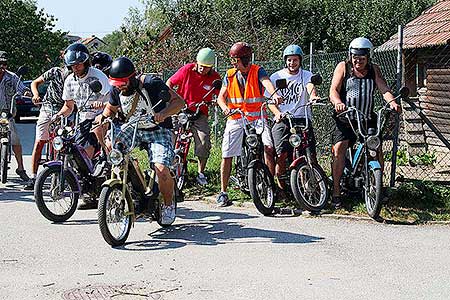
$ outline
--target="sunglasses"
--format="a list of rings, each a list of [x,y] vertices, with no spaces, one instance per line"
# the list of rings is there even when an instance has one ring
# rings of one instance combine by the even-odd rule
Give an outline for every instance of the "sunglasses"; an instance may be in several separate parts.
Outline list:
[[[230,57],[231,64],[232,63],[238,63],[240,59],[239,57]]]

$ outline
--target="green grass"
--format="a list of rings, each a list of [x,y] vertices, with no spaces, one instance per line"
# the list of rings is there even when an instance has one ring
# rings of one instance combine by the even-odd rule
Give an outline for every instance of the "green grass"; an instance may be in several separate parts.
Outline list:
[[[401,184],[397,189],[387,189],[389,200],[388,204],[383,206],[381,213],[381,217],[388,221],[400,223],[417,224],[423,223],[429,221],[450,221],[450,187],[435,184],[431,182],[416,181]],[[197,197],[216,196],[220,191],[220,174],[221,152],[220,145],[213,145],[205,173],[208,179],[208,185],[203,187],[197,184],[195,179],[197,175],[197,167],[196,158],[194,157],[192,147],[188,157],[189,161],[188,166],[188,175],[184,191],[187,197]],[[334,213],[348,215],[367,216],[363,198],[360,196],[354,196],[345,198],[344,207],[336,211],[329,210],[324,210],[324,213]],[[228,189],[229,196],[234,202],[238,206],[247,201],[252,201],[251,198],[233,187],[230,182]],[[133,155],[138,158],[141,168],[144,169],[148,168],[148,159],[145,151],[138,150],[134,150]],[[277,203],[278,207],[297,207],[296,201],[287,201],[289,202]]]

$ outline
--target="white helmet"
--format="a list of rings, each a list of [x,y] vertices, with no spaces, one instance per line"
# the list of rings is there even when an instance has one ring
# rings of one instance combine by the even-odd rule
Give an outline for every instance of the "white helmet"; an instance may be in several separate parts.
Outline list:
[[[356,38],[350,43],[349,48],[349,52],[350,56],[352,54],[360,56],[366,56],[370,57],[371,53],[372,53],[373,45],[370,41],[369,39],[363,37],[360,37]]]

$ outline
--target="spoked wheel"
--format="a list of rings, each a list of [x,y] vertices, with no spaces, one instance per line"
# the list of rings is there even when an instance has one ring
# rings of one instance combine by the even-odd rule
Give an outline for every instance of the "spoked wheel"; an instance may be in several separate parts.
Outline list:
[[[374,219],[378,219],[381,209],[382,205],[381,201],[382,179],[382,173],[380,169],[373,169],[369,168],[369,181],[364,190],[365,202],[367,211],[370,217]]]
[[[176,184],[177,186],[180,191],[183,189],[185,182],[187,174],[187,163],[178,163],[175,170],[175,176]]]
[[[275,203],[275,197],[274,195],[275,187],[272,176],[269,171],[266,165],[261,162],[256,162],[248,171],[249,188],[250,194],[257,209],[260,213],[266,216],[272,214],[274,209]]]
[[[74,213],[77,206],[79,195],[78,187],[75,179],[72,174],[67,171],[64,174],[64,185],[62,188],[61,179],[62,179],[60,166],[54,167],[45,167],[38,175],[36,179],[34,193],[35,201],[39,210],[44,217],[53,222],[63,222],[69,219]]]
[[[9,145],[7,144],[1,144],[0,159],[0,167],[1,177],[1,181],[3,184],[6,183],[7,179],[8,161],[8,151]]]
[[[132,201],[129,197],[128,193],[123,194],[123,185],[120,183],[116,183],[111,186],[107,186],[102,189],[99,200],[98,215],[98,221],[101,233],[105,241],[112,246],[116,246],[123,245],[127,239],[132,225],[132,214],[130,211],[130,204]]]
[[[242,157],[236,157],[235,170],[236,177],[238,181],[236,184],[238,185],[240,190],[246,195],[250,195],[250,193],[248,185],[248,175],[247,166],[245,165],[244,158]],[[244,149],[243,152],[244,154]]]
[[[324,208],[327,202],[329,195],[328,185],[326,176],[320,166],[313,164],[310,167],[307,163],[302,163],[292,170],[290,179],[292,191],[297,202],[306,210],[317,212]]]

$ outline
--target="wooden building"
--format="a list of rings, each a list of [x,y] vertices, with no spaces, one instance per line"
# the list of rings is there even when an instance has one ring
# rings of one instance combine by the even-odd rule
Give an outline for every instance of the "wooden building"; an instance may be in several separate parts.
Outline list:
[[[418,17],[405,25],[403,33],[403,84],[411,89],[411,98],[422,108],[424,112],[438,129],[450,142],[450,0],[443,0],[428,8]],[[408,153],[411,157],[428,153],[433,153],[436,157],[435,169],[441,171],[445,169],[450,169],[450,152],[423,121],[404,102],[404,111],[403,116],[404,132],[402,138],[407,144]],[[376,51],[381,51],[397,49],[398,45],[398,34],[391,37],[388,41],[379,47]]]

